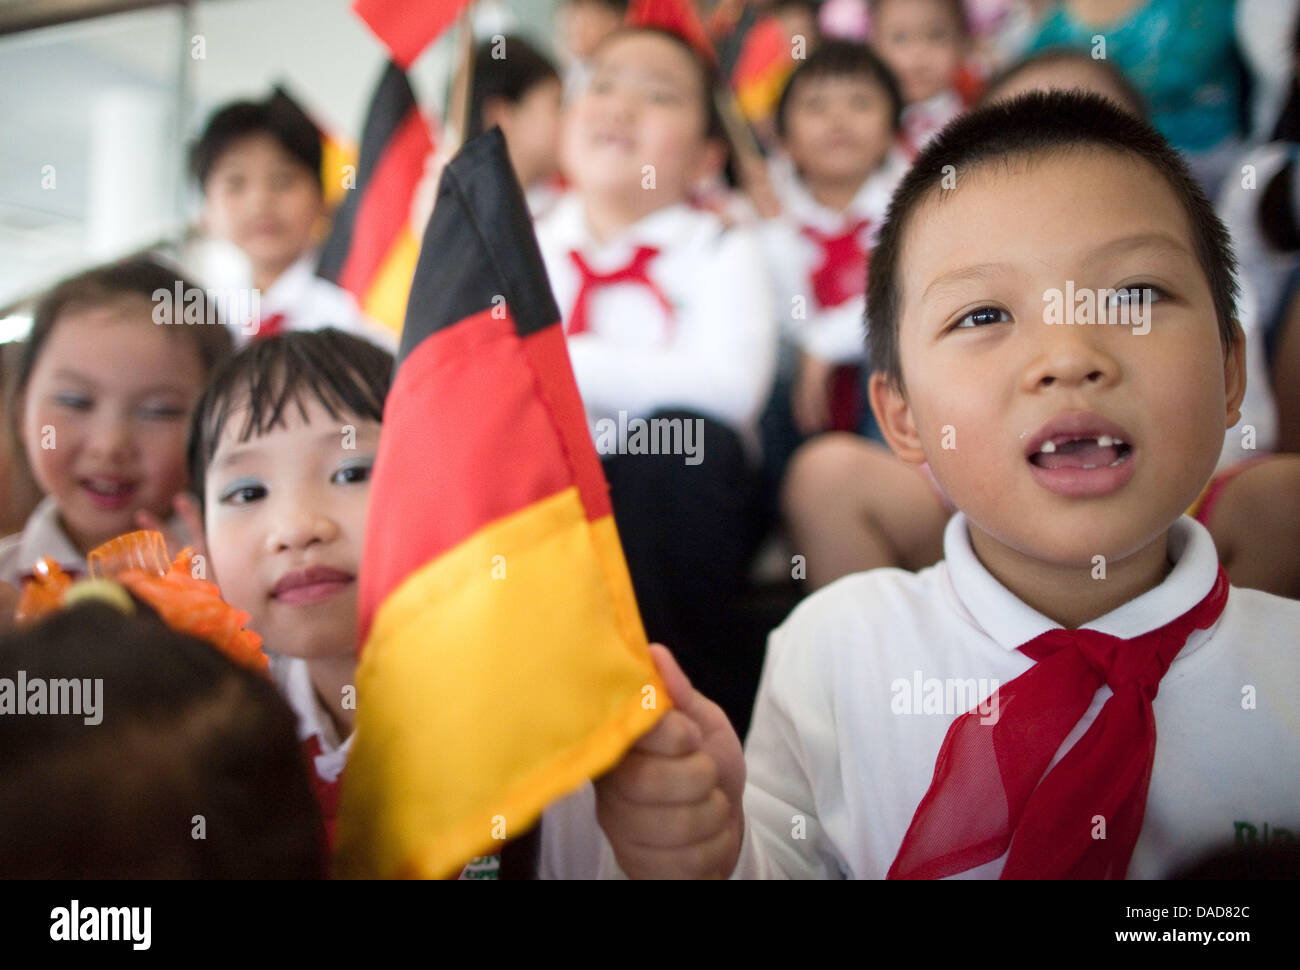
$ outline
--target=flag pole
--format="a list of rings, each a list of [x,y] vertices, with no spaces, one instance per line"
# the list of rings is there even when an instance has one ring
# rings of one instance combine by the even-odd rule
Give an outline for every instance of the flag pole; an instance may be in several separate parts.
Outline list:
[[[454,154],[465,141],[470,116],[473,93],[473,81],[475,46],[472,18],[474,1],[465,5],[458,16],[457,32],[458,63],[450,90],[445,139],[448,155]]]

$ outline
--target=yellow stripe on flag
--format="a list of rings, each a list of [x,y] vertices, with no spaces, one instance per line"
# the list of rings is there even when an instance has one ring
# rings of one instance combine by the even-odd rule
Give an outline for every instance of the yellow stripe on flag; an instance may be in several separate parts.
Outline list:
[[[653,669],[611,516],[588,523],[576,488],[572,487],[491,524],[407,578],[378,609],[359,665],[356,733],[341,796],[337,850],[339,873],[351,877],[446,877],[473,857],[500,849],[504,838],[523,835],[546,806],[612,766],[670,705],[666,691]]]
[[[406,307],[419,253],[419,242],[408,226],[404,227],[377,270],[362,302],[362,310],[367,315],[400,335],[405,316]]]

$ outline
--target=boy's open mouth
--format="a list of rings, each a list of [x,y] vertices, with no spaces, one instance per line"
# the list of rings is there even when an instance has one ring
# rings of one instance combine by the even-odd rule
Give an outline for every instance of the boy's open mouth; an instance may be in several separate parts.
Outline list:
[[[1030,461],[1038,467],[1047,469],[1068,468],[1092,469],[1105,466],[1112,467],[1129,457],[1133,447],[1121,439],[1103,434],[1077,438],[1061,435],[1046,441],[1038,451],[1030,456]]]
[[[1035,480],[1049,491],[1069,498],[1102,497],[1119,490],[1133,474],[1135,462],[1131,436],[1125,429],[1099,416],[1085,412],[1066,412],[1051,420],[1029,439],[1025,453]]]

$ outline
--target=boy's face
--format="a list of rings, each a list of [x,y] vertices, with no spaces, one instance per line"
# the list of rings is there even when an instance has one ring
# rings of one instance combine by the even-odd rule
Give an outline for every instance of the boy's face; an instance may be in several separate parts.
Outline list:
[[[648,32],[631,32],[603,44],[594,60],[591,80],[570,111],[565,125],[564,154],[567,171],[578,190],[629,194],[652,193],[666,204],[682,200],[702,173],[706,152],[706,118],[702,95],[700,70],[689,53],[671,40]]]
[[[579,61],[587,60],[597,48],[601,41],[621,25],[621,17],[612,7],[597,0],[571,0],[561,5],[557,14],[562,48],[569,57]]]
[[[135,513],[146,508],[164,522],[171,517],[173,496],[186,487],[185,446],[189,414],[203,383],[202,365],[192,342],[152,322],[150,302],[132,297],[100,308],[68,310],[59,316],[42,349],[23,396],[20,430],[29,463],[42,490],[55,497],[66,533],[84,551],[135,528]]]
[[[908,461],[928,460],[940,485],[977,532],[1035,562],[1086,568],[1098,554],[1111,563],[1150,545],[1191,504],[1216,465],[1226,427],[1235,423],[1244,386],[1240,337],[1225,357],[1208,283],[1191,247],[1190,223],[1169,184],[1141,160],[1091,147],[1059,156],[983,166],[959,175],[958,187],[920,204],[907,227],[897,270],[901,285],[899,347],[906,397],[887,389],[881,375],[872,377],[872,399],[894,449]],[[1083,316],[1067,307],[1061,323],[1046,323],[1048,302],[1073,287],[1075,308],[1084,289],[1151,288],[1154,295],[1144,324],[1079,323]]]
[[[356,649],[357,615],[357,584],[370,490],[369,479],[378,443],[380,424],[351,417],[340,424],[308,392],[302,400],[308,418],[305,422],[292,402],[283,410],[284,425],[241,443],[236,439],[245,415],[236,410],[228,420],[207,473],[205,485],[205,531],[215,579],[226,602],[251,613],[250,627],[262,636],[272,651],[306,659],[345,656]]]
[[[555,175],[558,170],[558,154],[562,101],[562,85],[554,78],[541,81],[528,90],[516,105],[504,101],[492,111],[485,110],[485,128],[497,123],[501,126],[513,167],[524,188]]]
[[[319,181],[308,168],[288,154],[270,135],[252,134],[233,142],[216,162],[204,187],[206,220],[212,234],[231,241],[245,253],[256,268],[279,271],[290,265],[311,245],[313,229],[325,210]]]
[[[809,181],[836,180],[863,180],[879,165],[893,141],[891,106],[888,95],[879,85],[863,77],[812,77],[801,81],[791,94],[787,108],[784,146],[798,170]]]
[[[960,68],[966,45],[960,26],[955,20],[951,5],[940,0],[888,0],[875,8],[872,45],[897,75],[905,103],[912,104],[924,101],[951,87]]]

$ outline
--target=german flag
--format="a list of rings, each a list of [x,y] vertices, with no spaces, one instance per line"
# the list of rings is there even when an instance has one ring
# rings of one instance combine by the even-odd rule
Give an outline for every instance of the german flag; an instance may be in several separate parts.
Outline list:
[[[322,249],[316,273],[353,294],[364,313],[396,332],[401,328],[419,249],[418,236],[408,223],[412,198],[422,178],[427,157],[433,150],[433,142],[404,70],[389,61],[370,103],[362,136],[356,184],[336,214],[329,238]]]
[[[796,65],[791,52],[791,39],[775,17],[764,17],[756,22],[746,35],[741,43],[737,60],[731,75],[731,84],[744,117],[753,124],[772,115],[785,84]]]
[[[669,705],[652,663],[613,520],[607,486],[592,442],[526,205],[497,128],[468,143],[444,171],[414,280],[374,472],[360,583],[360,655],[356,734],[343,784],[337,847],[339,874],[356,877],[443,877],[527,831],[547,804],[612,766]]]
[[[392,53],[397,65],[403,70],[407,70],[423,50],[455,20],[471,0],[356,0],[353,9]]]

